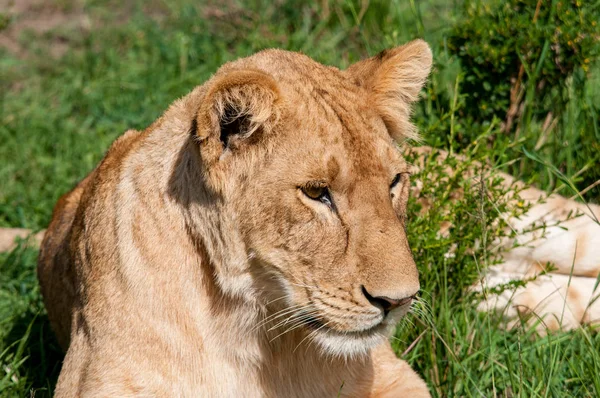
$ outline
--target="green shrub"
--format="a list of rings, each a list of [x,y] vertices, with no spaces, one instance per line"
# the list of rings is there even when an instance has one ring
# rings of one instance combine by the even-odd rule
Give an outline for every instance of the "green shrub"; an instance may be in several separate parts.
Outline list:
[[[600,53],[600,29],[598,7],[594,2],[574,1],[510,0],[488,4],[475,0],[465,2],[466,18],[455,25],[448,38],[449,49],[459,57],[464,71],[463,90],[469,93],[464,111],[476,120],[488,120],[495,116],[505,119],[509,111],[516,112],[526,98],[535,96],[535,101],[527,104],[533,112],[561,111],[565,104],[555,99],[562,97],[555,90],[566,87],[568,80],[580,69],[585,72],[589,71],[590,64]],[[510,111],[511,105],[516,108]]]
[[[599,3],[576,0],[518,0],[494,1],[466,0],[462,7],[462,15],[452,26],[444,43],[448,52],[459,60],[460,67],[452,99],[431,85],[428,97],[437,97],[438,112],[440,107],[456,113],[453,125],[448,120],[433,124],[434,144],[443,146],[452,145],[459,150],[474,140],[478,126],[489,126],[495,120],[499,130],[488,139],[496,147],[512,145],[515,149],[506,153],[509,157],[520,160],[505,170],[514,175],[535,180],[538,186],[548,190],[560,190],[565,187],[555,173],[546,165],[551,164],[561,173],[572,179],[577,190],[582,191],[600,179],[600,102],[600,87],[597,82],[600,75],[600,9]],[[586,199],[600,201],[600,186],[587,193]],[[540,163],[527,156],[521,148],[538,155],[544,162]],[[573,196],[572,189],[563,189],[562,195]]]

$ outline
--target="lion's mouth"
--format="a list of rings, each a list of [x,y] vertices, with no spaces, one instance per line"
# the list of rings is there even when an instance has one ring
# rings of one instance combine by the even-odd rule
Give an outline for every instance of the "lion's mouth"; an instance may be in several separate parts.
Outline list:
[[[385,327],[383,321],[376,324],[366,329],[359,330],[355,331],[341,331],[328,326],[328,323],[324,323],[318,319],[311,316],[305,322],[306,326],[312,330],[324,333],[329,333],[349,337],[364,337],[372,335],[381,331]]]
[[[366,329],[356,330],[341,330],[330,326],[330,321],[325,320],[314,317],[308,317],[305,322],[306,328],[310,330],[308,337],[315,341],[327,353],[335,356],[352,357],[359,355],[367,355],[370,349],[375,347],[385,340],[388,334],[390,325],[388,321],[383,320],[372,326]]]

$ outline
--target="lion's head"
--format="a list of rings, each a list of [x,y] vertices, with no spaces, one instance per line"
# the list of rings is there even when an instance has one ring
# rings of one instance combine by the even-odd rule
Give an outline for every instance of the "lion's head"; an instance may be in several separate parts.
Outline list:
[[[405,223],[409,186],[408,166],[397,149],[397,141],[416,135],[409,121],[411,103],[415,101],[431,67],[432,59],[429,47],[422,41],[414,41],[357,63],[343,71],[320,64],[300,54],[276,50],[268,50],[223,66],[203,88],[202,104],[196,118],[194,130],[207,187],[222,198],[219,205],[228,218],[230,231],[244,251],[254,275],[262,275],[264,296],[285,306],[281,307],[295,316],[327,352],[346,355],[362,352],[380,342],[399,318],[406,314],[412,299],[419,289],[418,273],[407,242]]]

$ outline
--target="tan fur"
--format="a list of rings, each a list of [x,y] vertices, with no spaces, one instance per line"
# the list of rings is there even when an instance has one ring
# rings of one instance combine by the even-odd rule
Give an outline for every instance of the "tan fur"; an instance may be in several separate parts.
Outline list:
[[[499,296],[492,296],[480,304],[481,309],[502,311],[509,321],[509,325],[519,325],[522,315],[527,315],[528,323],[536,325],[539,332],[543,334],[548,330],[566,330],[585,325],[600,326],[600,287],[596,284],[600,269],[600,206],[592,204],[583,204],[555,195],[548,196],[534,188],[529,188],[519,195],[527,202],[532,202],[532,207],[520,219],[509,219],[509,224],[518,234],[515,242],[509,240],[502,242],[508,250],[503,256],[504,263],[492,266],[483,282],[484,286],[490,287],[513,280],[535,279],[524,287],[506,290]],[[547,270],[552,271],[542,275],[540,273]],[[521,246],[514,247],[514,242]]]
[[[408,187],[407,166],[391,137],[399,139],[414,133],[407,117],[431,66],[431,52],[424,42],[416,41],[360,63],[345,71],[321,65],[298,53],[270,50],[224,65],[212,79],[172,105],[164,115],[143,132],[129,131],[114,143],[96,170],[58,202],[41,249],[38,271],[49,318],[62,346],[68,349],[56,390],[57,397],[88,396],[161,396],[336,397],[411,397],[430,396],[424,383],[406,363],[396,358],[386,338],[410,304],[401,305],[386,316],[380,304],[372,304],[366,295],[409,300],[419,289],[418,274],[403,230]],[[301,187],[316,183],[328,186],[335,206],[305,196]],[[398,172],[403,176],[395,187],[389,188]]]

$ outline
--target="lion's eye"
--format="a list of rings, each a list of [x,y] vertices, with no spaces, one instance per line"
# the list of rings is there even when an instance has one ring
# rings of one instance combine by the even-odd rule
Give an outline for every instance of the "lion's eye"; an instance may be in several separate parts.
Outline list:
[[[390,185],[390,189],[392,189],[399,183],[401,179],[402,173],[398,173],[394,178],[391,183]]]
[[[328,188],[323,185],[306,185],[301,188],[302,192],[308,197],[313,200],[319,201],[332,208],[333,204]]]
[[[395,195],[393,191],[396,186],[402,181],[404,175],[408,175],[408,173],[398,173],[394,178],[391,183],[390,186],[390,193],[392,200],[395,196]]]

